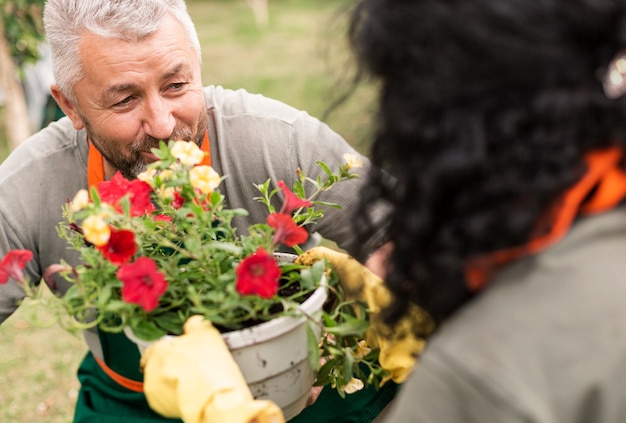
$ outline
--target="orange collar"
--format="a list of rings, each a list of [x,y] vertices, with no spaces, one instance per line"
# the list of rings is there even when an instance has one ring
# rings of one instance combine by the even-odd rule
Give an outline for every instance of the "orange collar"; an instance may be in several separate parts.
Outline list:
[[[93,143],[89,143],[88,165],[87,169],[88,183],[89,188],[96,187],[99,182],[105,181],[104,174],[104,159],[98,150],[94,147]],[[211,166],[211,159],[210,144],[208,135],[208,131],[206,131],[202,142],[201,149],[206,153],[202,162],[201,165],[206,165]]]
[[[532,238],[527,244],[487,254],[471,259],[465,271],[466,280],[469,288],[475,292],[483,288],[489,281],[494,272],[506,264],[522,257],[540,252],[561,240],[569,230],[575,219],[580,214],[584,215],[598,213],[614,208],[626,197],[626,175],[620,166],[623,156],[623,150],[615,147],[602,150],[595,150],[584,156],[588,169],[586,173],[572,188],[567,191],[546,216],[551,222],[548,232]]]

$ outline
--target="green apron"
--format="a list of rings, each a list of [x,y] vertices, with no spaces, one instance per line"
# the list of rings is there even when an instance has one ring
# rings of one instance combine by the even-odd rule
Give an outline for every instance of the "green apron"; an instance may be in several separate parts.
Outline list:
[[[91,353],[87,353],[78,370],[78,376],[81,386],[75,410],[74,423],[139,423],[182,422],[177,419],[169,419],[162,417],[150,409],[143,393],[134,392],[119,385],[102,370]],[[395,396],[398,385],[389,382],[379,389],[368,388],[346,396],[344,400],[330,386],[324,389],[316,402],[288,422],[291,423],[370,423]],[[139,381],[144,380],[139,368],[140,355],[136,346],[122,334],[114,334],[99,332],[105,362],[110,369],[127,378]]]

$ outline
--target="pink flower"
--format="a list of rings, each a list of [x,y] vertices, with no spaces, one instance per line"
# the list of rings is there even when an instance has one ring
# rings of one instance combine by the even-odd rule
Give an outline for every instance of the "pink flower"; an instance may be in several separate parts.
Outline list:
[[[52,290],[56,290],[56,283],[53,277],[56,273],[64,272],[74,270],[70,267],[59,264],[53,264],[48,266],[44,272],[43,278],[48,287]],[[78,276],[74,272],[74,277]]]
[[[33,259],[33,253],[28,250],[10,250],[0,263],[0,285],[8,282],[9,278],[13,278],[20,283],[24,283],[25,279],[23,272],[27,262]]]
[[[304,200],[299,197],[292,192],[286,185],[283,180],[279,180],[278,185],[281,189],[285,197],[285,201],[281,209],[280,213],[291,214],[295,210],[305,207],[309,207],[313,205],[310,201]]]
[[[103,255],[108,260],[112,263],[118,265],[126,263],[131,260],[137,249],[134,233],[129,230],[118,230],[110,226],[110,236],[108,241],[105,245],[96,247]]]
[[[128,195],[130,200],[131,208],[130,212],[132,216],[140,216],[154,211],[154,206],[149,199],[152,192],[151,186],[147,183],[138,179],[131,181],[124,178],[118,171],[110,181],[105,181],[98,184],[97,189],[102,201],[116,207],[118,211],[122,210],[120,201],[124,196]]]
[[[150,312],[157,307],[159,299],[167,289],[168,285],[164,275],[158,271],[156,263],[151,259],[144,257],[140,257],[134,263],[122,265],[115,275],[123,282],[122,293],[122,299],[126,302],[140,305],[146,312]]]
[[[305,242],[308,238],[308,232],[303,227],[297,226],[289,214],[281,213],[271,213],[267,218],[266,222],[270,226],[275,229],[275,232],[272,240],[275,245],[282,244],[291,247]]]
[[[272,256],[266,252],[263,248],[259,247],[256,252],[245,258],[236,268],[236,290],[243,295],[256,295],[265,298],[272,298],[278,291],[278,283],[281,273],[280,268]]]

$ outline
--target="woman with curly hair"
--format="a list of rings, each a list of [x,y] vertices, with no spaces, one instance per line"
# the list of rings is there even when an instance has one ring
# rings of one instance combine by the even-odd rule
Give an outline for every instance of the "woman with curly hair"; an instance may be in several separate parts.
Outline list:
[[[387,171],[369,175],[355,227],[365,236],[368,232],[368,209],[380,201],[392,207],[388,231],[392,251],[387,260],[386,282],[395,300],[384,312],[390,326],[399,321],[412,303],[428,311],[438,325],[419,362],[392,409],[389,422],[626,422],[626,227],[624,153],[626,142],[626,0],[361,0],[352,14],[350,38],[363,72],[381,82],[377,126],[371,156],[374,164]]]

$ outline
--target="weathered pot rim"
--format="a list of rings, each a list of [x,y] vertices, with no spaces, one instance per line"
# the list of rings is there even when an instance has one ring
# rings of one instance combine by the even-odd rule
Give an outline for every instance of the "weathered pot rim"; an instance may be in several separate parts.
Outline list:
[[[325,276],[323,276],[319,287],[315,290],[311,296],[298,307],[306,316],[296,317],[284,316],[250,327],[222,334],[222,338],[224,339],[230,350],[234,350],[255,344],[262,340],[278,336],[289,331],[296,326],[304,323],[307,319],[306,315],[313,316],[315,312],[321,310],[323,305],[327,298],[328,292],[327,281]]]

